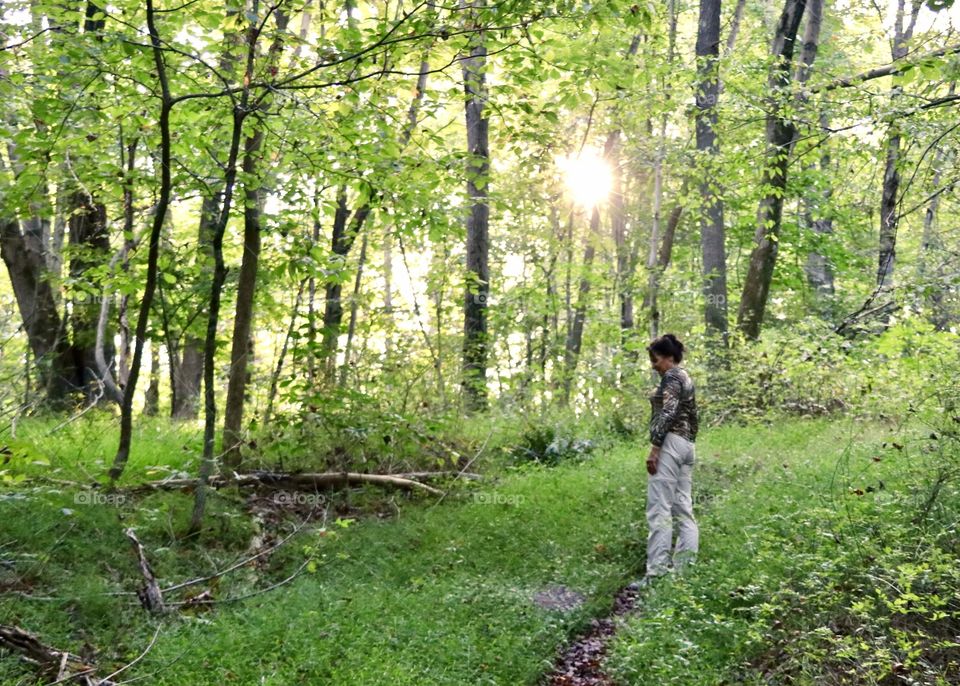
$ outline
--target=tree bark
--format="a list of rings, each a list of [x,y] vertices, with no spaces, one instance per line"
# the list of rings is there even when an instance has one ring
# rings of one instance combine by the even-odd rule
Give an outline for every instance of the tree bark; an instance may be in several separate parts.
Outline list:
[[[898,208],[901,177],[899,167],[900,162],[901,132],[897,121],[893,119],[888,130],[880,212],[880,226],[876,283],[881,293],[892,292],[894,285],[894,272],[896,256],[896,243],[899,218]],[[893,63],[903,60],[907,53],[908,43],[912,37],[919,12],[923,3],[919,0],[912,0],[909,23],[905,25],[905,0],[898,0],[891,51]],[[892,110],[902,94],[902,86],[896,85],[890,91],[890,104]]]
[[[932,188],[933,192],[925,212],[922,239],[918,263],[918,279],[923,295],[923,303],[929,320],[939,332],[946,330],[950,322],[950,316],[944,301],[945,276],[943,272],[944,260],[944,243],[937,224],[943,180],[943,169],[947,155],[944,147],[940,146],[936,150],[932,164],[933,169]],[[949,90],[952,95],[955,89],[955,82],[951,82]]]
[[[696,143],[700,169],[700,189],[701,203],[700,218],[705,322],[708,348],[713,351],[726,348],[728,343],[725,231],[723,220],[723,206],[715,176],[719,147],[716,134],[719,85],[720,0],[700,0],[698,31],[696,46],[697,68],[696,107]]]
[[[253,345],[252,335],[256,289],[261,243],[261,227],[262,182],[260,178],[264,132],[263,123],[258,121],[251,136],[246,137],[242,162],[244,195],[244,240],[235,311],[223,433],[223,463],[235,472],[241,468],[242,463],[243,413],[249,379]],[[286,13],[278,9],[273,11],[277,32],[270,46],[267,62],[267,72],[274,70],[279,59],[289,19]],[[259,105],[260,117],[268,111],[269,104],[262,100]]]
[[[490,169],[489,137],[488,132],[489,121],[485,113],[486,89],[486,51],[484,34],[477,23],[477,11],[484,7],[486,0],[461,0],[461,7],[468,10],[468,28],[474,31],[470,40],[469,57],[463,60],[468,162],[467,175],[467,194],[470,201],[466,227],[466,284],[464,300],[464,329],[462,365],[465,410],[469,412],[485,409],[487,404],[486,378],[488,351],[487,311],[491,289],[488,259],[489,245],[489,206],[487,198]]]
[[[761,199],[758,211],[758,224],[748,272],[744,282],[738,315],[738,326],[747,338],[756,339],[760,334],[778,249],[790,151],[795,139],[795,126],[784,112],[783,97],[791,83],[792,63],[797,33],[806,5],[805,0],[786,0],[777,27],[771,51],[774,61],[767,81],[771,96],[766,125],[767,150],[761,185],[765,193]]]
[[[70,196],[71,213],[68,223],[72,256],[70,262],[70,276],[75,282],[83,283],[90,273],[106,263],[109,250],[109,237],[107,231],[106,206],[78,188]],[[83,291],[74,296],[71,304],[70,319],[74,357],[74,364],[86,402],[93,402],[104,396],[101,390],[100,371],[96,359],[96,336],[100,305],[93,294],[101,291],[98,284],[88,283]],[[104,345],[104,356],[109,366],[114,367],[115,348],[112,342],[113,336],[108,332]]]
[[[574,378],[578,364],[582,343],[589,293],[591,286],[591,277],[590,272],[595,255],[595,243],[599,237],[600,221],[600,214],[598,206],[594,206],[591,215],[589,234],[586,239],[583,261],[581,265],[582,273],[579,285],[577,302],[567,336],[565,348],[565,358],[562,401],[564,405],[569,404]],[[615,141],[617,137],[611,136],[607,141]]]
[[[344,361],[340,370],[339,387],[346,387],[347,378],[351,365],[352,346],[355,333],[358,313],[359,295],[361,287],[363,271],[365,265],[368,241],[368,234],[364,233],[362,241],[354,287],[350,305],[350,316],[348,325],[346,345],[344,351]]]
[[[43,255],[30,248],[16,219],[0,220],[0,255],[6,265],[23,324],[48,404],[56,408],[64,407],[75,384],[75,370],[72,350],[56,305],[55,294],[47,276]]]

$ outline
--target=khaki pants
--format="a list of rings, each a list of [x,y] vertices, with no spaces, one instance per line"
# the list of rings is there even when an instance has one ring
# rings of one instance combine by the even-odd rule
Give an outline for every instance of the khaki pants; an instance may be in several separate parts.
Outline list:
[[[695,444],[672,432],[667,434],[661,448],[657,473],[649,477],[648,482],[646,515],[648,524],[647,557],[647,575],[658,576],[668,573],[672,561],[673,569],[678,572],[695,560],[699,546],[699,530],[693,512],[691,475],[695,461]],[[678,530],[675,548],[673,544],[673,531],[674,519]]]

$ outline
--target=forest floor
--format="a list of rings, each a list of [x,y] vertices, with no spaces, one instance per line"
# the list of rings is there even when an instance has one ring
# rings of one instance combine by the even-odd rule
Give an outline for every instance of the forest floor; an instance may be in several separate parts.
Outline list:
[[[0,624],[17,625],[97,666],[102,677],[137,659],[117,680],[141,679],[149,684],[577,684],[559,679],[568,647],[613,613],[604,631],[600,683],[639,684],[802,683],[890,683],[904,675],[921,684],[957,683],[960,669],[960,548],[956,535],[960,499],[955,482],[942,483],[930,508],[923,433],[875,423],[819,419],[706,430],[699,441],[694,495],[701,528],[701,559],[691,573],[642,592],[634,609],[626,608],[620,589],[642,572],[645,542],[643,445],[628,442],[551,468],[534,464],[488,472],[482,481],[451,488],[446,497],[391,495],[370,487],[293,503],[295,507],[269,513],[259,531],[250,514],[255,503],[227,490],[213,497],[203,538],[193,544],[180,538],[193,498],[178,492],[109,495],[36,479],[41,473],[71,482],[102,471],[108,435],[94,427],[67,427],[70,439],[24,441],[3,467],[0,500]],[[146,426],[137,439],[153,447],[130,465],[129,483],[192,468],[182,441]],[[134,592],[143,582],[123,530],[135,529],[173,611],[154,617],[142,609]],[[36,670],[1,651],[0,684],[35,684]],[[169,588],[185,581],[214,575],[249,556],[252,539],[266,551],[289,535],[290,539],[248,565],[180,589]],[[925,513],[915,524],[906,514],[919,508]]]

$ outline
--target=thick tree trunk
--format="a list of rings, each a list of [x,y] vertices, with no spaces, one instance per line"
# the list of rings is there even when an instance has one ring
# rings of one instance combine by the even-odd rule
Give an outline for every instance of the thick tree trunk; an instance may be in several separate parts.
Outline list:
[[[487,402],[486,376],[487,370],[488,346],[487,310],[491,289],[488,260],[489,242],[489,207],[487,195],[489,189],[490,159],[488,132],[489,121],[485,113],[486,89],[486,51],[483,32],[476,23],[476,10],[484,8],[485,0],[461,0],[461,6],[469,9],[468,28],[476,32],[472,35],[469,57],[463,60],[463,72],[468,155],[467,192],[470,202],[466,228],[466,286],[464,300],[464,329],[462,365],[465,410],[469,412],[485,409]]]
[[[70,204],[69,232],[72,255],[70,262],[70,277],[81,284],[92,272],[106,264],[110,248],[105,205],[97,201],[81,189],[71,193]],[[86,403],[105,398],[101,388],[101,375],[96,359],[96,336],[100,305],[92,294],[101,292],[100,284],[88,283],[83,291],[72,299],[70,319],[74,357],[74,364],[81,383]],[[112,342],[113,337],[108,331],[104,345],[104,357],[110,367],[114,367],[115,348]]]
[[[42,255],[30,248],[15,219],[0,221],[0,254],[7,268],[9,276],[41,384],[45,390],[47,402],[53,407],[64,407],[75,381],[75,370],[72,350],[56,305],[55,294],[46,274],[46,266]]]
[[[771,51],[774,60],[768,80],[771,97],[766,126],[767,153],[761,182],[765,193],[760,201],[754,247],[743,289],[738,316],[738,326],[747,338],[756,339],[760,334],[779,245],[779,238],[791,148],[795,139],[795,126],[784,112],[784,105],[781,101],[791,83],[792,63],[797,32],[806,6],[806,0],[786,0],[777,28]]]
[[[705,323],[709,349],[726,349],[728,340],[725,232],[723,221],[723,206],[717,182],[716,170],[719,148],[716,132],[719,85],[720,0],[701,0],[696,47],[697,65],[696,112],[696,142],[699,161],[701,208],[700,219]]]

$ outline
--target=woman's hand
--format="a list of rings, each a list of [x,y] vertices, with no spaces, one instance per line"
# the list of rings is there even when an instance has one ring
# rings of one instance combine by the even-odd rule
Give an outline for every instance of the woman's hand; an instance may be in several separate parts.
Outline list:
[[[648,473],[652,476],[657,473],[660,451],[660,447],[656,446],[652,446],[646,463]]]

